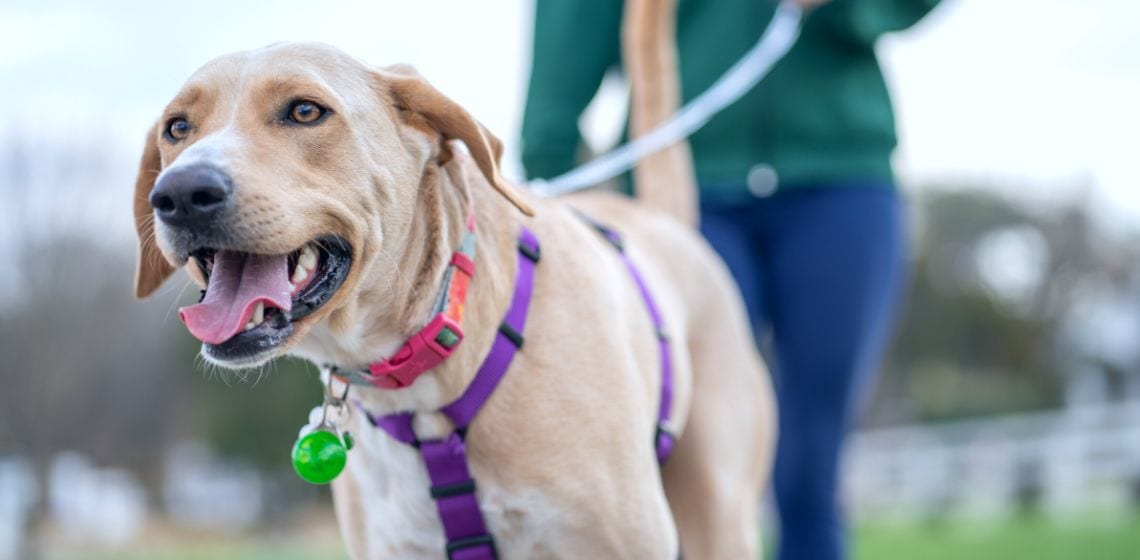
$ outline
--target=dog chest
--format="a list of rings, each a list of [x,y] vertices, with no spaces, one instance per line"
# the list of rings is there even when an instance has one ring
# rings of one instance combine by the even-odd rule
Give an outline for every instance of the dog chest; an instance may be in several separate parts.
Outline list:
[[[415,449],[394,440],[379,430],[365,424],[356,429],[358,445],[349,454],[349,461],[343,477],[351,479],[345,484],[334,484],[334,498],[352,505],[342,508],[338,502],[338,513],[353,517],[339,521],[354,558],[394,557],[405,558],[437,558],[445,545],[444,533],[435,504],[430,495],[430,483],[422,459]],[[565,507],[557,508],[550,496],[538,489],[509,489],[495,483],[495,477],[485,476],[478,479],[479,505],[501,552],[524,557],[553,552],[560,526],[565,526]]]

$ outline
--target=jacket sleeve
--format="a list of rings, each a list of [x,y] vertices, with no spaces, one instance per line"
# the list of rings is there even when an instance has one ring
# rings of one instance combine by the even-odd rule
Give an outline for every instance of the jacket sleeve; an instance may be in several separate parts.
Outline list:
[[[522,162],[528,178],[550,178],[573,168],[581,137],[578,121],[581,114],[594,96],[606,72],[620,61],[620,30],[623,2],[616,0],[536,0],[532,65],[522,126]]]
[[[865,46],[871,46],[879,36],[885,33],[903,30],[917,23],[938,4],[940,0],[833,0],[813,12],[808,18],[816,20],[838,36]]]

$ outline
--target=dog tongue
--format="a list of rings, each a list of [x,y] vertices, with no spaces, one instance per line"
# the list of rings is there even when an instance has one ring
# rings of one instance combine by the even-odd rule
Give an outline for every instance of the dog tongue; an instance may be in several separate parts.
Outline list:
[[[250,319],[256,305],[260,300],[268,307],[275,307],[287,312],[291,306],[291,290],[289,284],[287,255],[270,256],[219,250],[215,255],[205,298],[198,304],[179,309],[179,316],[194,337],[207,344],[219,344],[241,332]]]

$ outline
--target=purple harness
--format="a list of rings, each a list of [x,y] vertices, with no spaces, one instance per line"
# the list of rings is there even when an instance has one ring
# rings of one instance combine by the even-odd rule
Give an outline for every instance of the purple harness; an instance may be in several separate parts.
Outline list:
[[[478,505],[475,482],[469,471],[465,443],[467,428],[507,371],[515,354],[523,345],[523,333],[533,289],[535,266],[542,256],[536,235],[524,227],[520,231],[518,243],[518,267],[512,299],[490,351],[473,380],[460,398],[439,410],[454,423],[456,430],[446,438],[423,440],[417,438],[412,427],[413,413],[399,413],[376,417],[365,412],[371,423],[395,439],[418,449],[425,463],[431,483],[430,494],[435,502],[447,539],[446,549],[449,560],[485,560],[497,558],[496,548]],[[670,415],[672,396],[672,371],[668,340],[664,333],[661,316],[640,274],[624,252],[620,236],[616,232],[590,222],[618,251],[644,298],[658,337],[662,359],[662,392],[654,443],[658,461],[663,462],[673,449],[674,437],[665,427]]]

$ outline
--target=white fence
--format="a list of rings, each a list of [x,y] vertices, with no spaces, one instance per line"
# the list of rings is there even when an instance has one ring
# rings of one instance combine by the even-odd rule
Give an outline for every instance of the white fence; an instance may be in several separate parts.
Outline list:
[[[913,520],[936,516],[991,518],[1007,516],[1028,505],[1051,515],[1064,516],[1132,511],[1140,508],[1140,399],[1124,403],[1072,408],[1065,411],[951,423],[865,431],[853,437],[845,475],[845,497],[854,514],[862,520]],[[96,469],[80,457],[63,453],[53,464],[49,512],[79,539],[121,542],[131,537],[147,507],[137,484],[120,471]],[[163,502],[176,521],[195,526],[210,525],[212,520],[243,527],[255,522],[262,512],[262,484],[252,468],[221,464],[203,449],[192,445],[176,447],[169,458]],[[24,543],[25,517],[35,500],[35,479],[27,463],[0,457],[0,560],[19,557]],[[116,515],[106,514],[110,503],[117,504]],[[115,530],[104,526],[114,520]]]
[[[1140,505],[1140,400],[1116,404],[1075,407],[1064,411],[949,423],[877,430],[860,433],[852,440],[845,480],[845,495],[849,508],[861,519],[908,519],[938,516],[983,518],[1007,516],[1022,507],[1034,507],[1055,516],[1124,512]]]
[[[25,547],[26,516],[37,498],[36,491],[36,481],[31,465],[25,461],[8,457],[0,457],[0,560],[14,560],[21,557]]]
[[[52,535],[70,545],[92,545],[107,549],[121,546],[137,538],[150,512],[145,489],[135,476],[123,469],[98,467],[83,455],[75,452],[61,452],[54,457],[46,473],[36,473],[29,462],[18,457],[0,456],[0,560],[16,560],[27,556],[28,518],[37,502],[42,501],[56,529]],[[264,512],[265,487],[262,475],[251,466],[218,458],[203,445],[184,441],[168,450],[161,497],[162,508],[172,521],[185,527],[233,532],[245,529],[259,521]],[[46,477],[47,496],[36,496],[40,476]]]

